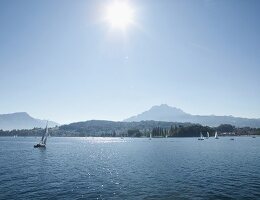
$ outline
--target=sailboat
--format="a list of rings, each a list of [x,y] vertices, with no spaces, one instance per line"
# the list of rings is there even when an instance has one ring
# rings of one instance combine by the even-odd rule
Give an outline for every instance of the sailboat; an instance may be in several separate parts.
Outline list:
[[[150,140],[152,139],[152,134],[150,133],[149,141]]]
[[[208,139],[210,137],[209,132],[207,132],[207,136],[206,139]]]
[[[48,120],[46,126],[46,127],[44,132],[40,141],[41,142],[35,145],[34,144],[34,148],[45,148],[46,146],[47,139],[48,135]]]
[[[215,139],[219,139],[217,132],[216,130],[215,135]]]
[[[204,137],[202,133],[200,133],[200,138],[199,136],[198,140],[204,140]]]

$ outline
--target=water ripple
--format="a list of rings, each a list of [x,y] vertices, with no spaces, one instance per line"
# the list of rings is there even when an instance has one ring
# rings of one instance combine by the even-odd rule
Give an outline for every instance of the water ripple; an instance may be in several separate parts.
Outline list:
[[[145,138],[66,138],[49,138],[47,149],[33,149],[33,144],[38,141],[34,138],[0,138],[0,199],[130,199],[260,199],[260,138],[255,139],[244,137],[238,138],[230,144],[229,138],[222,138],[218,141],[211,139],[201,142],[194,138],[161,138],[149,140]]]

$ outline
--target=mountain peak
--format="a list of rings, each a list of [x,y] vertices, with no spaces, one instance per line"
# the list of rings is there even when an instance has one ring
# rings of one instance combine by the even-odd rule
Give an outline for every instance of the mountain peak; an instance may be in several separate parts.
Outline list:
[[[140,114],[129,118],[123,121],[143,121],[147,120],[164,121],[176,121],[177,119],[178,118],[186,116],[185,117],[189,116],[190,115],[186,113],[180,109],[175,107],[172,107],[166,104],[160,104],[162,105],[157,105],[152,107],[147,111],[144,112]]]
[[[31,129],[35,127],[44,128],[46,125],[46,120],[40,120],[32,117],[26,112],[15,112],[17,113],[4,114],[0,114],[0,129],[6,130],[21,129]],[[49,121],[49,127],[53,127],[57,125],[59,125],[55,122]]]
[[[172,108],[168,105],[166,104],[162,104],[160,105],[156,105],[151,107],[151,109],[157,108],[162,109]]]
[[[158,105],[158,107],[171,107],[167,104],[160,104],[162,105]]]
[[[20,117],[18,118],[22,117],[31,118],[31,116],[26,112],[15,112],[15,113],[1,114],[0,113],[0,117],[5,117],[9,118]]]
[[[14,112],[16,113],[12,113],[8,115],[13,115],[20,116],[18,115],[23,116],[31,116],[26,112]]]
[[[150,110],[156,109],[161,110],[166,110],[174,112],[179,112],[177,113],[181,114],[179,113],[186,114],[184,111],[178,108],[169,106],[170,105],[164,104],[160,104],[162,105],[157,105],[153,106]]]

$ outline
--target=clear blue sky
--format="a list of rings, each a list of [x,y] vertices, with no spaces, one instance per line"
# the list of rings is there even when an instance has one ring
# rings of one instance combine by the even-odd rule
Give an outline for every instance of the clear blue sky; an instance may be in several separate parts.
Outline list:
[[[62,123],[94,119],[122,120],[148,109],[154,105],[166,103],[172,106],[178,107],[191,114],[206,114],[227,115],[260,118],[260,0],[254,0],[135,0],[131,0],[131,4],[135,11],[135,24],[128,27],[126,32],[109,28],[107,24],[100,20],[103,6],[109,4],[110,0],[61,0],[44,0],[40,1],[30,0],[0,0],[0,113],[7,113],[25,111],[35,117],[43,119],[49,119]]]

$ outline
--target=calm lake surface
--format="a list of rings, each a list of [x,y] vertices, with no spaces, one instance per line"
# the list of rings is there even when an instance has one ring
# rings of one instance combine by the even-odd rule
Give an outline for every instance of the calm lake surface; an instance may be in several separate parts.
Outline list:
[[[234,142],[228,137],[222,137],[218,140],[211,138],[200,142],[195,138],[159,138],[150,140],[146,138],[56,138],[52,137],[47,140],[47,149],[34,149],[33,145],[38,142],[40,138],[21,138],[0,137],[0,199],[260,199],[260,137],[255,138],[247,137],[235,137]]]

